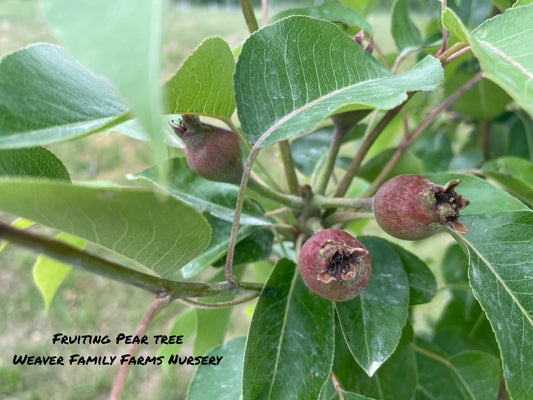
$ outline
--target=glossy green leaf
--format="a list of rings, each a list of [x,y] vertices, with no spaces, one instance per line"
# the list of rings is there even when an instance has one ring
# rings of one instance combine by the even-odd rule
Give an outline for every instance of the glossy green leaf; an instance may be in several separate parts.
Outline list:
[[[400,51],[410,48],[417,48],[421,46],[423,42],[418,29],[409,16],[407,0],[395,0],[392,5],[391,33],[397,48]]]
[[[388,243],[397,254],[399,256],[405,270],[409,284],[409,305],[423,304],[431,301],[435,295],[436,291],[436,279],[429,267],[422,260],[412,253],[400,246],[392,243]]]
[[[490,321],[501,351],[507,385],[513,399],[517,400],[528,399],[533,389],[531,378],[533,374],[533,309],[532,305],[533,291],[533,212],[515,212],[493,215],[464,216],[463,221],[469,228],[470,232],[461,239],[468,245],[470,256],[470,264],[469,279],[475,295]]]
[[[36,44],[6,56],[0,63],[0,119],[2,123],[0,134],[0,148],[12,148],[31,147],[73,139],[96,131],[110,124],[120,115],[127,111],[126,107],[106,80],[83,67],[62,49],[56,46],[47,44]]]
[[[220,37],[212,37],[206,39],[184,62],[173,77],[167,82],[164,88],[165,93],[164,112],[170,114],[176,114],[191,113],[218,116],[231,117],[235,109],[235,102],[233,88],[233,76],[235,65],[233,54],[227,42]]]
[[[527,5],[533,3],[533,0],[518,0],[513,4],[513,8],[516,7]]]
[[[506,192],[477,177],[462,174],[442,173],[437,174],[426,174],[425,176],[437,184],[442,185],[453,179],[461,179],[461,183],[456,187],[455,191],[469,200],[470,204],[459,213],[462,215],[487,214],[499,214],[502,210],[511,211],[528,210],[528,207],[517,199]]]
[[[529,160],[533,162],[533,119],[530,119],[524,116],[522,116],[514,122],[510,128],[507,152],[506,154],[518,156]]]
[[[421,343],[417,358],[419,374],[419,386],[415,399],[434,399],[453,400],[457,399],[474,400],[497,399],[500,381],[500,373],[499,360],[491,354],[475,351],[464,352],[447,359],[432,343]]]
[[[496,181],[512,194],[533,208],[533,163],[517,157],[501,157],[496,160],[489,161],[483,164],[483,172],[488,176]]]
[[[161,345],[157,353],[157,356],[163,356],[164,360],[168,361],[169,357],[176,354],[180,354],[181,350],[192,336],[194,335],[197,330],[197,308],[189,308],[178,315],[167,335],[171,336],[183,336],[182,343],[165,344]],[[173,366],[164,361],[162,365],[163,368],[168,374]]]
[[[43,255],[40,255],[34,265],[33,270],[33,274],[34,280],[42,295],[46,311],[48,311],[51,303],[58,289],[72,268],[71,266],[60,262],[56,260]],[[74,236],[62,232],[54,238],[77,248],[83,248],[86,242],[83,240]]]
[[[334,323],[332,302],[310,293],[299,274],[294,263],[286,259],[281,259],[274,268],[261,294],[254,312],[247,341],[244,362],[243,387],[243,400],[280,399],[306,400],[317,397],[328,378],[333,360],[334,344]]]
[[[482,79],[459,97],[453,104],[453,108],[465,115],[476,119],[485,120],[489,120],[499,117],[504,111],[506,106],[512,99],[504,90],[490,80]],[[451,79],[447,79],[444,87],[446,96],[450,95],[463,84],[474,75],[474,72],[464,71],[455,71]]]
[[[469,35],[472,50],[479,61],[485,77],[495,82],[500,86],[533,117],[533,54],[529,50],[529,45],[533,40],[533,30],[523,28],[530,26],[533,19],[533,4],[510,9],[503,14],[498,15],[485,22]]]
[[[464,399],[461,390],[458,388],[453,376],[453,372],[447,365],[448,360],[439,348],[432,343],[417,338],[416,343],[417,347],[416,356],[416,361],[418,369],[418,384],[414,399],[417,400],[432,400],[436,399],[443,400],[453,400]]]
[[[409,296],[409,283],[400,258],[397,254],[385,240],[372,237],[357,237],[371,254],[372,272],[371,278],[366,288],[356,297],[348,302],[336,302],[337,313],[343,335],[350,350],[360,366],[364,369],[368,376],[372,376],[378,369],[391,355],[398,344],[402,329],[407,319]]]
[[[165,0],[95,0],[88,2],[73,2],[69,0],[42,0],[42,10],[53,31],[66,46],[73,55],[94,70],[107,76],[132,108],[144,128],[151,137],[157,163],[166,158],[166,149],[164,145],[164,135],[159,118],[162,112],[160,78],[161,42],[164,8]]]
[[[181,158],[176,158],[171,161],[171,176],[166,184],[161,183],[157,178],[157,170],[153,167],[146,170],[140,173],[127,176],[131,179],[146,179],[167,192],[185,202],[201,212],[207,211],[214,216],[226,221],[233,222],[234,211],[239,189],[237,185],[227,183],[210,181],[201,177],[190,170],[185,159]],[[240,222],[245,225],[269,225],[271,222],[264,215],[260,208],[255,203],[250,200],[245,200],[243,211]]]
[[[331,22],[339,23],[344,26],[348,27],[353,26],[363,29],[368,33],[372,33],[372,28],[361,14],[353,8],[337,3],[326,3],[314,7],[296,8],[285,10],[273,16],[271,20],[273,22],[292,15],[304,15],[324,19]]]
[[[354,360],[344,341],[342,333],[337,330],[334,368],[334,373],[343,389],[356,393],[360,393],[378,400],[411,400],[415,392],[417,383],[417,368],[415,360],[413,337],[413,329],[410,324],[406,324],[396,350],[386,362],[370,378]]]
[[[439,62],[433,57],[426,57],[405,73],[394,76],[353,40],[329,22],[304,16],[294,16],[283,19],[256,32],[246,40],[236,66],[235,81],[236,104],[243,130],[252,144],[260,141],[262,146],[311,130],[331,114],[350,110],[376,108],[385,109],[393,108],[406,99],[406,91],[432,90],[442,81],[442,69]]]
[[[36,177],[60,180],[70,181],[70,176],[66,168],[59,158],[58,158],[51,152],[43,147],[36,147],[32,148],[10,149],[0,150],[0,176],[4,175],[9,176],[32,177]]]
[[[274,237],[272,230],[268,228],[261,228],[256,230],[251,234],[238,243],[235,249],[234,260],[234,265],[244,264],[266,259],[271,255]],[[219,260],[214,266],[223,266],[225,261],[226,260]]]
[[[184,265],[204,250],[210,239],[210,229],[204,217],[198,213],[191,207],[171,197],[166,197],[161,193],[139,189],[127,189],[115,187],[90,187],[53,181],[5,178],[0,180],[0,210],[25,217],[48,226],[62,230],[103,246],[143,265],[162,275],[168,274],[173,270]]]
[[[468,399],[477,400],[494,399],[498,396],[500,381],[500,367],[498,358],[486,353],[472,351],[459,354],[451,357],[450,362],[454,372],[454,376],[458,385],[462,390],[464,398]]]
[[[215,357],[223,357],[219,366],[201,365],[199,366],[190,384],[187,396],[187,400],[203,400],[207,399],[228,400],[238,400],[241,395],[241,379],[243,372],[243,358],[246,341],[246,337],[239,337],[211,350],[207,355]]]
[[[206,218],[211,227],[212,234],[209,246],[197,257],[184,266],[180,271],[183,278],[187,279],[197,274],[209,266],[214,264],[218,260],[227,252],[231,230],[232,223],[220,219],[207,214]],[[252,233],[258,227],[251,225],[241,225],[239,231],[237,238],[237,247],[240,241]]]

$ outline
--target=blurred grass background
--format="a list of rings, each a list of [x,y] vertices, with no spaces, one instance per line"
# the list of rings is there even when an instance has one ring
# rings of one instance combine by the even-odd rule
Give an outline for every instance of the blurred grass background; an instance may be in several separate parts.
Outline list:
[[[59,289],[48,313],[45,312],[41,295],[33,283],[32,266],[36,258],[35,254],[8,245],[0,254],[0,332],[0,399],[107,399],[111,385],[118,371],[117,366],[72,367],[66,366],[12,366],[13,354],[67,355],[77,353],[84,355],[119,355],[127,352],[127,345],[70,345],[66,347],[52,344],[52,334],[59,332],[67,334],[107,334],[113,339],[120,331],[132,335],[138,322],[153,300],[153,296],[138,289],[125,286],[85,272],[73,271]],[[49,147],[65,164],[74,180],[104,179],[126,184],[130,184],[125,178],[127,173],[140,171],[151,165],[151,150],[147,144],[118,134],[107,135],[95,134],[82,139],[54,145]],[[191,52],[208,36],[220,35],[234,48],[249,34],[239,8],[206,8],[173,6],[168,11],[164,36],[162,81],[168,79]],[[0,0],[0,58],[34,42],[56,42],[42,18],[37,0]],[[180,368],[165,374],[161,368],[152,366],[139,366],[131,368],[123,399],[184,399],[187,384],[194,371],[192,367]],[[385,52],[394,48],[390,35],[388,13],[373,13],[368,19],[374,28],[376,41]],[[172,325],[173,316],[185,307],[175,302],[156,317],[147,334],[166,334]],[[157,345],[142,346],[140,354],[156,355]],[[238,319],[242,309],[233,310],[233,319]],[[246,322],[242,330],[232,334],[245,334]],[[2,220],[11,221],[12,217],[1,215]],[[190,354],[192,350],[186,347],[182,353]]]

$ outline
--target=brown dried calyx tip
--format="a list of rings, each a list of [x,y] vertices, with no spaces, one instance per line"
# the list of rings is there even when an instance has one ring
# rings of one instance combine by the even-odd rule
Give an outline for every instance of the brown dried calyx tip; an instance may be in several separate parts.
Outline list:
[[[317,279],[325,283],[328,283],[333,280],[338,281],[343,281],[350,280],[357,276],[360,257],[366,256],[369,252],[364,248],[354,248],[328,240],[323,246],[320,252],[322,259],[320,266],[320,270],[317,275]]]
[[[461,179],[455,179],[450,181],[443,186],[435,186],[435,197],[440,218],[441,218],[441,223],[450,227],[451,229],[460,234],[468,234],[468,229],[465,225],[458,221],[459,215],[459,211],[463,209],[471,203],[464,197],[456,193],[454,189],[461,183]]]

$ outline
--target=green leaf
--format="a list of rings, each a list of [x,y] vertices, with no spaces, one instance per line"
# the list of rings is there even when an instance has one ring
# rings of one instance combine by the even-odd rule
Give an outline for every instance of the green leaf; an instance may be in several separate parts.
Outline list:
[[[57,181],[46,181],[25,179],[3,178],[0,182],[0,210],[24,217],[51,227],[56,228],[96,243],[137,262],[162,275],[170,273],[173,269],[180,268],[204,250],[210,239],[210,229],[205,219],[191,207],[171,197],[166,197],[160,193],[141,189],[129,189],[113,187],[89,187],[64,183]]]
[[[417,48],[421,47],[423,42],[417,27],[409,17],[407,2],[407,0],[395,0],[392,6],[391,34],[394,39],[396,46],[399,51],[405,50],[407,48]]]
[[[236,400],[240,398],[242,385],[241,380],[243,372],[243,360],[246,341],[246,337],[239,337],[228,342],[221,346],[215,348],[207,354],[208,356],[219,357],[223,357],[219,366],[201,365],[198,368],[190,384],[187,396],[187,400],[203,400],[207,399],[228,400]]]
[[[469,35],[472,50],[479,61],[485,77],[493,81],[503,88],[518,103],[533,117],[533,54],[529,50],[529,45],[533,40],[533,30],[523,28],[529,26],[533,18],[533,4],[525,6],[509,9],[504,14],[498,15],[485,22]]]
[[[470,204],[459,213],[462,215],[487,214],[499,214],[502,210],[513,211],[528,210],[528,207],[517,199],[506,192],[497,188],[486,181],[476,177],[462,174],[443,173],[437,174],[425,174],[428,178],[439,185],[443,185],[453,179],[461,179],[461,182],[454,191],[470,200]]]
[[[271,18],[271,22],[274,22],[286,17],[294,15],[304,15],[323,19],[332,22],[339,23],[348,27],[354,26],[364,30],[369,33],[372,33],[372,28],[361,14],[353,8],[347,7],[338,3],[326,3],[314,7],[296,8],[289,9],[278,13]]]
[[[375,3],[375,0],[340,0],[341,3],[354,9],[364,15],[367,15],[369,11]]]
[[[463,396],[468,399],[477,399],[481,400],[497,398],[499,390],[500,380],[500,367],[498,358],[492,355],[481,352],[472,352],[463,353],[453,356],[449,360],[452,366],[457,384],[463,391]]]
[[[430,343],[423,343],[417,355],[417,359],[419,375],[419,385],[416,399],[432,399],[437,398],[445,400],[452,400],[461,399],[474,400],[497,399],[500,381],[500,370],[498,358],[486,353],[475,351],[464,352],[448,359],[438,353],[438,349]]]
[[[224,307],[226,308],[214,309],[197,309],[197,333],[195,338],[193,352],[195,356],[200,356],[206,354],[210,349],[223,343],[232,309],[231,307]],[[212,301],[223,301],[226,299],[218,298]]]
[[[372,237],[360,237],[358,238],[371,254],[372,276],[367,286],[360,295],[349,301],[336,303],[337,314],[344,338],[354,357],[369,376],[373,375],[377,370],[391,355],[398,344],[402,329],[407,319],[409,296],[409,284],[400,258],[385,240]]]
[[[470,232],[461,239],[468,245],[470,256],[470,265],[469,278],[474,294],[484,310],[494,330],[502,355],[507,386],[513,399],[518,400],[530,398],[532,388],[533,362],[533,309],[531,302],[533,291],[533,212],[515,212],[493,215],[464,216],[463,221],[469,228]]]
[[[516,157],[501,157],[496,160],[489,161],[483,164],[483,172],[488,176],[496,181],[512,194],[533,208],[533,164],[526,160]]]
[[[50,22],[52,30],[66,46],[74,56],[94,70],[107,76],[116,86],[121,94],[132,108],[144,128],[151,136],[156,162],[166,159],[166,149],[164,145],[164,135],[159,118],[162,113],[160,78],[161,41],[164,5],[164,0],[95,0],[88,2],[73,2],[69,0],[42,0],[42,8],[46,19]],[[100,101],[106,100],[101,96]]]
[[[409,284],[409,305],[413,306],[419,304],[427,303],[431,301],[435,295],[436,291],[436,279],[429,267],[423,261],[413,254],[402,247],[392,243],[388,243],[397,254],[399,256],[405,270]]]
[[[43,298],[45,305],[45,310],[48,311],[51,303],[58,289],[72,268],[71,266],[60,262],[43,255],[40,255],[33,267],[33,275],[35,283],[39,289]],[[63,232],[55,237],[55,239],[66,243],[79,249],[83,248],[86,242],[83,240]]]
[[[227,252],[231,230],[232,223],[220,219],[207,214],[205,216],[211,227],[212,234],[209,246],[197,257],[184,266],[180,271],[183,278],[187,279],[197,274],[209,266],[214,264],[218,260]],[[252,233],[257,227],[253,225],[241,225],[237,237],[237,247],[239,242]]]
[[[171,336],[183,336],[182,343],[165,344],[161,345],[157,353],[157,356],[163,356],[165,360],[168,360],[171,355],[178,354],[190,338],[194,335],[197,330],[197,308],[189,308],[178,315],[174,322],[172,327],[167,335]],[[166,373],[169,373],[172,367],[168,362],[163,362],[162,366]]]
[[[298,273],[294,263],[286,259],[281,259],[274,268],[262,292],[253,315],[245,351],[243,382],[243,400],[278,399],[304,400],[317,398],[329,375],[333,360],[334,344],[334,317],[332,303],[316,295],[311,294]]]
[[[36,44],[6,56],[0,63],[0,118],[2,122],[2,128],[0,132],[0,148],[31,147],[73,139],[97,131],[112,122],[120,115],[128,111],[107,80],[91,72],[74,60],[63,50],[57,46],[45,44]]]
[[[489,120],[499,117],[504,111],[506,106],[512,99],[504,90],[490,80],[482,79],[459,97],[453,104],[453,108],[465,115],[476,119],[485,120]],[[449,96],[476,73],[472,72],[459,70],[454,72],[452,79],[447,79],[444,87],[445,96]]]
[[[170,114],[193,113],[230,118],[235,110],[235,102],[233,88],[233,76],[235,65],[233,54],[227,42],[219,36],[205,39],[202,43],[184,62],[176,73],[166,84],[164,88],[165,94],[164,112]]]
[[[146,170],[140,173],[127,176],[131,179],[146,179],[167,192],[189,204],[198,211],[202,212],[206,211],[219,218],[226,221],[233,222],[234,211],[239,189],[239,187],[233,184],[209,181],[201,177],[190,170],[185,159],[180,158],[176,158],[171,161],[172,174],[168,182],[164,184],[157,179],[157,169],[153,167]],[[245,200],[243,211],[240,222],[245,225],[270,225],[271,221],[264,217],[262,210],[255,203],[250,200]]]
[[[487,18],[491,10],[492,4],[488,1],[484,1],[480,2],[476,0],[449,0],[446,5],[453,10],[457,14],[461,21],[465,24],[467,28],[472,29],[476,28],[480,24]]]
[[[11,149],[0,150],[0,176],[4,175],[11,176],[21,176],[47,178],[52,179],[70,181],[70,176],[66,168],[59,158],[58,158],[51,152],[45,148],[41,147],[35,147],[33,148]]]
[[[346,390],[363,394],[379,400],[411,400],[416,389],[417,381],[417,375],[413,342],[413,327],[406,323],[399,343],[394,353],[376,372],[372,377],[368,376],[355,361],[346,346],[341,332],[337,331],[334,367],[334,373],[342,387]]]
[[[407,99],[406,91],[433,90],[443,79],[441,64],[433,57],[426,57],[410,70],[400,75],[393,75],[352,39],[335,26],[326,21],[303,16],[294,16],[283,19],[256,32],[247,39],[237,62],[235,77],[235,89],[238,114],[244,131],[251,143],[260,142],[261,147],[311,130],[325,118],[332,114],[351,110],[372,108],[391,109]]]
[[[432,400],[436,399],[443,400],[456,400],[464,398],[454,379],[452,370],[448,367],[449,363],[446,357],[437,346],[430,342],[417,338],[416,343],[418,347],[416,353],[416,362],[418,369],[418,382],[417,391],[415,395],[415,400]]]
[[[447,171],[451,160],[453,156],[451,139],[443,132],[432,132],[429,136],[420,139],[413,144],[412,149],[417,158],[421,160],[422,165],[421,170],[425,173],[430,173],[434,172]]]
[[[463,24],[460,18],[450,8],[446,8],[442,14],[442,23],[444,27],[448,30],[451,35],[455,37],[459,41],[464,41],[464,42],[468,41],[468,35],[466,27]]]
[[[333,133],[332,127],[327,127],[315,131],[294,139],[291,143],[291,151],[295,165],[304,175],[310,176],[319,162],[321,158],[325,156],[330,145]]]

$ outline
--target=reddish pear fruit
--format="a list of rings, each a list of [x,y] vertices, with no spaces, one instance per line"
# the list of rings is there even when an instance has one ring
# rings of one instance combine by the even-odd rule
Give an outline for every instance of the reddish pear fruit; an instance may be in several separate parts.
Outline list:
[[[423,176],[410,174],[395,176],[382,185],[375,195],[373,207],[375,217],[378,223],[384,231],[397,238],[408,240],[415,240],[427,238],[437,232],[441,227],[446,226],[460,234],[468,234],[468,228],[458,220],[460,211],[469,204],[468,200],[455,192],[455,188],[461,181],[457,179],[453,180],[442,186],[437,185]]]
[[[192,171],[208,180],[240,184],[243,171],[242,151],[237,136],[231,131],[218,127],[200,122],[199,118],[192,115],[183,115],[181,121],[171,121],[170,124],[174,131],[183,141],[186,147],[186,154],[187,162]]]
[[[371,263],[369,253],[360,242],[347,232],[337,229],[329,228],[318,232],[305,242],[300,251],[298,266],[302,277],[307,286],[314,292],[324,298],[335,301],[347,301],[355,297],[367,286],[371,273]]]

